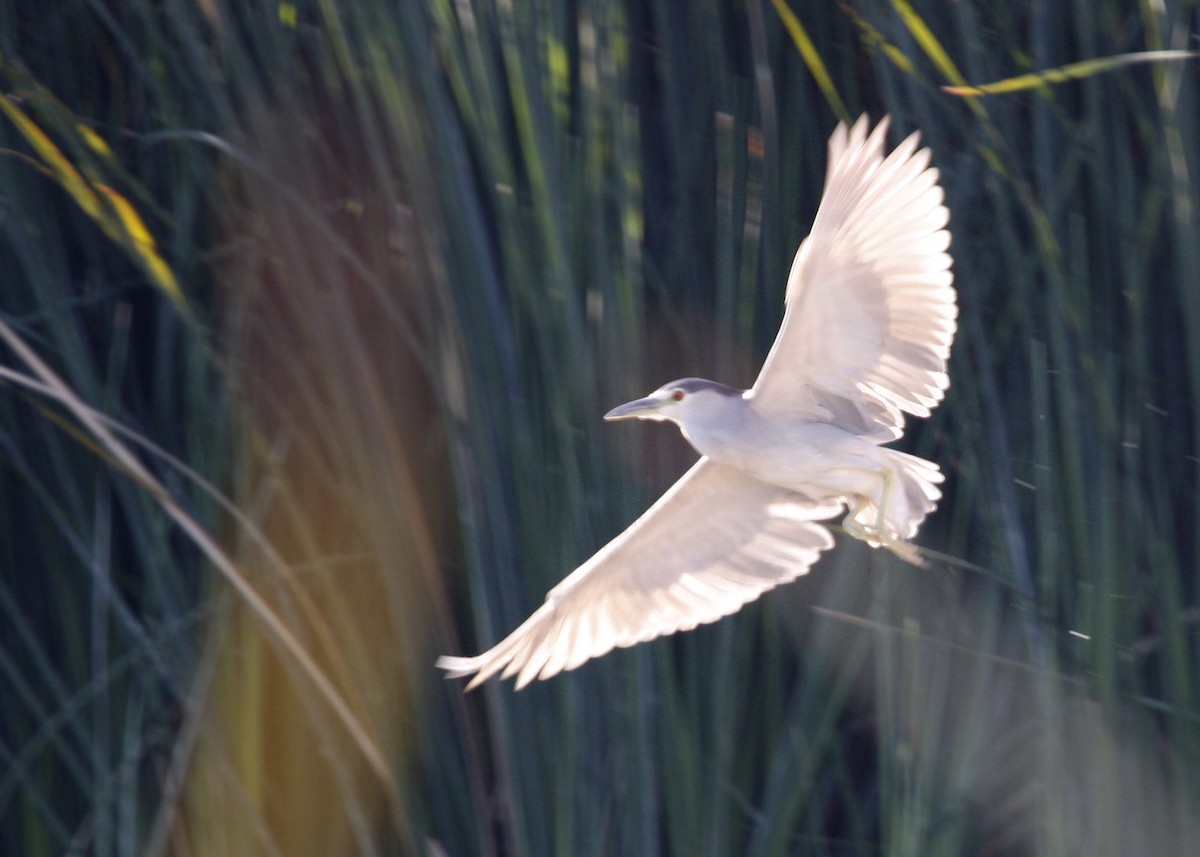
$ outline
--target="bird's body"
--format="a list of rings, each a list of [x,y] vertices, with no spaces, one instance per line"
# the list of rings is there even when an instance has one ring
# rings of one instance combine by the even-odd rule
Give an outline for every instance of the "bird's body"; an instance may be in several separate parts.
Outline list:
[[[825,193],[811,233],[798,250],[788,283],[784,323],[752,389],[744,391],[696,378],[678,380],[606,414],[606,418],[674,421],[702,458],[638,520],[555,587],[529,619],[495,647],[474,658],[443,657],[437,662],[452,676],[472,676],[471,687],[494,675],[517,676],[517,687],[571,668],[613,649],[716,620],[772,587],[804,574],[833,540],[823,522],[849,509],[843,525],[850,535],[919,563],[916,551],[908,542],[939,499],[942,474],[935,463],[880,445],[902,435],[905,412],[926,417],[950,384],[945,369],[956,319],[946,212],[927,150],[916,151],[916,134],[884,157],[885,120],[868,135],[865,116],[851,129],[839,125],[832,138]]]
[[[853,470],[887,450],[861,438],[852,431],[831,422],[804,419],[776,420],[763,415],[755,406],[752,398],[740,395],[719,397],[723,413],[721,420],[695,425],[683,424],[680,429],[696,451],[714,460],[734,467],[762,481],[809,495],[815,498],[853,494],[835,473],[835,468],[850,466]]]
[[[695,413],[677,414],[682,433],[696,451],[714,462],[724,464],[766,484],[785,488],[818,503],[836,498],[864,511],[858,522],[865,531],[875,529],[875,510],[887,503],[886,526],[866,539],[874,544],[894,545],[911,538],[940,495],[934,484],[943,481],[939,469],[931,462],[880,445],[833,419],[815,419],[802,413],[783,419],[757,405],[752,391],[737,390],[701,379],[685,379],[666,385],[663,390],[685,389],[686,400],[679,405]],[[609,419],[627,418],[616,411]]]

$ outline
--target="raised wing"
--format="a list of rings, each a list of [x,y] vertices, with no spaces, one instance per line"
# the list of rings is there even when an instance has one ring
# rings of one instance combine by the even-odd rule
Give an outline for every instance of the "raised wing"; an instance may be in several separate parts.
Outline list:
[[[821,551],[834,544],[827,528],[813,522],[836,515],[841,504],[818,505],[795,493],[765,484],[706,457],[698,462],[638,520],[550,591],[544,604],[507,638],[477,658],[443,657],[436,663],[453,677],[473,675],[468,690],[500,671],[505,679],[516,674],[518,690],[536,678],[545,679],[610,651],[716,620],[735,611],[770,588],[806,573]]]
[[[809,236],[800,245],[787,283],[785,320],[751,393],[758,408],[834,422],[880,443],[901,436],[905,412],[927,417],[949,387],[946,364],[956,327],[956,309],[947,224],[949,217],[928,148],[917,151],[918,135],[912,134],[885,158],[884,148],[889,120],[885,118],[868,136],[865,115],[849,131],[840,124],[829,141],[829,160],[824,195]]]

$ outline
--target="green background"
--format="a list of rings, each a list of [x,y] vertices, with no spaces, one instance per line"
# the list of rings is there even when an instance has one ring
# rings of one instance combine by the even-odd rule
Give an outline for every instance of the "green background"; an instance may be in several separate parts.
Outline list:
[[[1200,378],[1200,124],[1196,60],[1084,67],[1067,80],[976,99],[944,91],[1097,58],[1197,46],[1195,2],[719,2],[715,0],[306,0],[302,2],[3,0],[0,5],[0,317],[8,331],[0,363],[0,849],[3,854],[1121,855],[1186,853],[1200,834],[1200,752],[1195,397]],[[893,116],[892,140],[919,129],[945,186],[961,315],[945,403],[897,445],[941,463],[946,496],[917,539],[933,558],[921,569],[844,539],[804,578],[711,627],[626,650],[519,693],[497,681],[466,696],[432,667],[437,653],[477,653],[517,626],[553,584],[631,521],[694,457],[671,426],[603,424],[604,411],[684,374],[749,386],[780,322],[787,269],[819,201],[830,132],[861,113]]]

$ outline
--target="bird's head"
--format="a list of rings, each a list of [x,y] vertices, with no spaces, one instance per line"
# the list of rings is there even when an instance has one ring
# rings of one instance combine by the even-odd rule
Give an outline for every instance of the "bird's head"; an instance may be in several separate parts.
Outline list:
[[[683,427],[719,422],[742,403],[743,391],[710,381],[696,378],[687,378],[668,383],[645,397],[619,406],[606,414],[604,420],[640,419],[660,421],[669,420]]]

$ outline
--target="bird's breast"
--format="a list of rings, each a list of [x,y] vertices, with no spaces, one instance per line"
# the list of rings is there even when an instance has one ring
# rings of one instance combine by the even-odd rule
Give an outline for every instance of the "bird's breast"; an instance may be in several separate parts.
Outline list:
[[[802,422],[771,424],[764,420],[757,426],[749,425],[746,430],[719,437],[707,437],[704,448],[692,440],[695,447],[714,460],[741,470],[761,481],[800,492],[817,500],[859,494],[866,478],[874,479],[883,467],[884,449],[844,429],[828,423]]]

